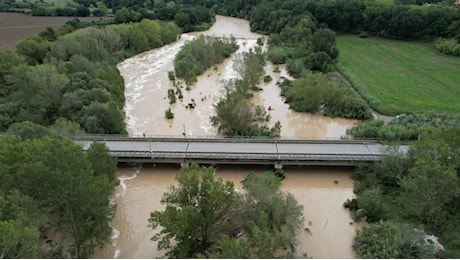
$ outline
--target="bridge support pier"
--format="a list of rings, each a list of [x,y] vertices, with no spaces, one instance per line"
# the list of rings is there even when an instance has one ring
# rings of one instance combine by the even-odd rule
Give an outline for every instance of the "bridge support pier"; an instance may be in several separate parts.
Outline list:
[[[280,163],[276,162],[274,166],[275,170],[282,170],[283,169],[283,165]]]

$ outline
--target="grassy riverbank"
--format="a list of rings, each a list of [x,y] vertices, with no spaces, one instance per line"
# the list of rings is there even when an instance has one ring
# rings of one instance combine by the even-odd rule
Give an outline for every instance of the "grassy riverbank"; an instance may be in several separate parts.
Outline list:
[[[349,35],[338,35],[337,42],[340,52],[338,67],[354,84],[358,90],[376,111],[386,114],[395,114],[403,112],[423,112],[430,111],[455,113],[460,111],[460,104],[458,100],[460,93],[460,75],[458,71],[460,64],[460,58],[447,56],[439,54],[428,44],[413,42],[396,41],[378,38],[361,38]]]

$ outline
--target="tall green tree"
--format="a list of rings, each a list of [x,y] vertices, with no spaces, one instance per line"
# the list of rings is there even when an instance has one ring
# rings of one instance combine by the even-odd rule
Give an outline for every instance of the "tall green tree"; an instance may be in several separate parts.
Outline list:
[[[30,65],[42,64],[44,61],[46,55],[49,51],[50,47],[50,43],[46,40],[38,36],[31,36],[27,38],[19,41],[16,45],[16,51],[24,56]]]
[[[2,185],[1,188],[11,203],[14,193],[18,191],[27,196],[20,200],[15,200],[14,207],[9,206],[1,215],[5,218],[5,214],[9,214],[5,221],[20,221],[19,225],[24,228],[38,220],[46,220],[46,226],[58,233],[65,239],[58,242],[76,258],[86,258],[93,254],[95,248],[103,246],[110,239],[111,229],[108,223],[110,222],[113,210],[109,203],[109,198],[113,190],[114,183],[108,180],[108,175],[95,175],[87,156],[91,157],[99,152],[93,152],[87,155],[83,152],[81,146],[75,144],[70,140],[52,137],[23,141],[19,137],[6,136],[0,139],[0,176],[2,181],[8,182],[9,186]],[[6,231],[13,236],[17,226],[12,222],[4,225]],[[33,230],[23,229],[29,244],[33,245],[31,241],[35,234]],[[41,218],[31,214],[33,207],[19,205],[34,205],[39,207]],[[29,216],[13,212],[21,212],[19,208],[27,208]],[[111,164],[112,170],[116,162],[104,162],[104,165]],[[34,203],[28,202],[27,197],[32,198]],[[27,256],[34,258],[38,256]]]
[[[221,235],[220,230],[224,229],[224,226],[229,224],[228,218],[231,218],[231,213],[237,198],[233,183],[229,182],[225,182],[221,179],[214,180],[214,169],[209,167],[200,167],[195,164],[191,164],[193,165],[181,168],[181,173],[177,177],[178,185],[171,188],[169,192],[165,193],[161,201],[167,208],[163,211],[158,211],[151,213],[149,220],[149,225],[153,228],[161,227],[161,231],[151,239],[158,242],[158,249],[167,251],[166,256],[174,258],[192,258],[204,253],[217,244]]]
[[[19,113],[16,118],[16,122],[29,121],[40,124],[47,125],[53,122],[56,118],[59,107],[61,103],[61,92],[64,87],[69,81],[66,75],[60,74],[53,65],[49,64],[40,64],[42,65],[30,66],[23,65],[15,67],[7,78],[8,83],[12,86],[14,92],[11,96],[12,101],[20,108]]]
[[[166,204],[166,210],[153,212],[149,219],[150,227],[161,229],[152,239],[158,241],[158,249],[165,249],[167,257],[254,258],[294,257],[295,253],[294,246],[297,232],[303,223],[303,210],[292,195],[279,192],[280,180],[273,173],[260,176],[251,173],[245,181],[243,191],[237,193],[232,182],[223,182],[221,178],[214,180],[213,169],[192,164],[181,169],[181,174],[177,177],[178,185],[171,187],[169,192],[165,193],[162,199],[162,203]]]
[[[281,129],[281,125],[278,121],[271,129],[266,124],[267,118],[265,110],[260,107],[253,107],[248,98],[252,95],[249,91],[249,84],[247,80],[235,80],[226,83],[224,95],[222,95],[220,100],[214,106],[216,114],[210,118],[212,125],[218,127],[219,133],[229,136],[263,136],[276,137],[280,135]]]

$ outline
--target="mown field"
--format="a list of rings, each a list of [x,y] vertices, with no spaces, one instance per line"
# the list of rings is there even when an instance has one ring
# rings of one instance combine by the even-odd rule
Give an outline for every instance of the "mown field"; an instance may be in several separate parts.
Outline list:
[[[27,37],[32,35],[36,35],[47,28],[49,26],[53,27],[54,29],[58,29],[68,21],[74,18],[72,17],[44,17],[30,16],[25,14],[19,13],[6,13],[0,12],[0,49],[14,49],[15,43],[19,40]],[[97,20],[101,18],[98,17],[85,17],[81,18],[77,18],[83,21]]]
[[[460,58],[443,55],[438,53],[428,44],[413,42],[396,41],[378,38],[361,38],[349,35],[338,35],[337,42],[340,53],[338,66],[354,84],[358,90],[377,112],[388,114],[396,114],[404,112],[423,112],[430,111],[454,113],[460,113]]]

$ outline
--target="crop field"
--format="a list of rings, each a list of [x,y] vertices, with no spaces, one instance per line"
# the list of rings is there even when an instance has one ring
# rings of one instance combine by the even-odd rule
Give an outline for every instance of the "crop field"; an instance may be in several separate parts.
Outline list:
[[[395,114],[405,112],[425,112],[430,111],[454,113],[460,113],[460,58],[438,54],[430,44],[390,40],[378,38],[360,38],[356,36],[344,35],[339,35],[336,40],[340,52],[338,68],[352,81],[358,91],[371,105],[378,112],[386,114]]]
[[[19,13],[6,13],[0,12],[0,49],[14,49],[15,43],[19,40],[27,37],[32,35],[36,35],[47,28],[48,26],[52,27],[56,30],[74,17],[46,17],[30,16],[25,14]],[[77,18],[83,21],[94,20],[101,19],[98,17],[86,17],[82,18]]]

